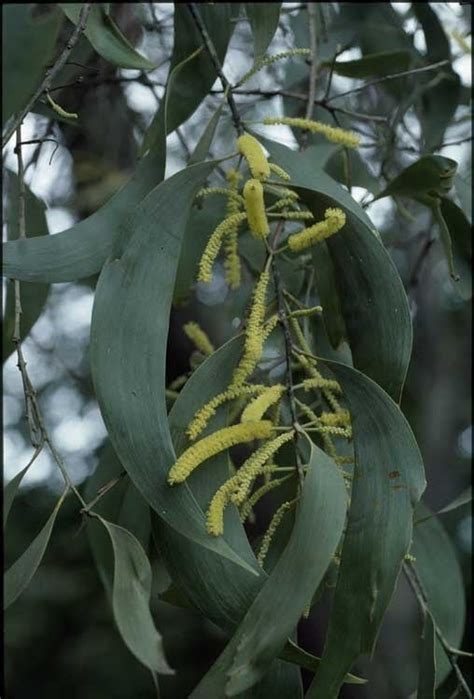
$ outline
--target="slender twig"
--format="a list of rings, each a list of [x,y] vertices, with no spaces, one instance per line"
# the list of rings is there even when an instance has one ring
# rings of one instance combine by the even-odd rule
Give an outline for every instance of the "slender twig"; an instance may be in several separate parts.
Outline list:
[[[92,7],[92,3],[84,3],[77,24],[66,45],[52,67],[47,71],[43,80],[23,110],[17,114],[6,134],[2,140],[2,149],[3,149],[31,109],[40,96],[45,92],[47,92],[53,79],[65,64],[71,52],[79,39],[80,36],[85,27],[90,11]]]
[[[118,484],[127,474],[127,473],[124,469],[119,476],[111,480],[103,486],[97,490],[97,496],[89,503],[80,510],[81,514],[88,515],[90,512],[93,506],[95,506],[99,500]]]
[[[461,671],[457,662],[456,656],[460,655],[460,652],[453,648],[444,635],[430,611],[429,606],[428,599],[421,581],[414,565],[409,561],[405,561],[403,565],[403,570],[406,578],[417,600],[423,615],[430,614],[433,622],[435,633],[446,654],[456,676],[459,685],[462,689],[467,697],[473,699],[473,695]]]
[[[418,284],[422,268],[427,258],[431,248],[434,242],[434,239],[429,233],[425,241],[415,262],[412,273],[410,279],[408,283],[408,291],[412,291]]]
[[[309,81],[305,118],[309,120],[312,118],[313,114],[315,100],[317,72],[318,67],[317,58],[316,14],[315,4],[312,2],[308,2],[307,5],[311,58]],[[302,134],[301,144],[303,148],[307,146],[309,138],[309,131]]]
[[[416,68],[381,77],[368,82],[361,86],[352,89],[342,93],[339,93],[327,98],[327,102],[364,90],[372,86],[391,80],[415,74],[434,70],[446,64],[450,63],[449,58],[429,65],[418,68]]]
[[[220,80],[226,96],[236,130],[239,135],[243,134],[244,130],[238,110],[233,97],[231,86],[224,74],[217,52],[213,43],[202,20],[198,9],[195,3],[188,3],[188,7],[190,11],[197,28],[200,33],[207,51],[213,63]]]

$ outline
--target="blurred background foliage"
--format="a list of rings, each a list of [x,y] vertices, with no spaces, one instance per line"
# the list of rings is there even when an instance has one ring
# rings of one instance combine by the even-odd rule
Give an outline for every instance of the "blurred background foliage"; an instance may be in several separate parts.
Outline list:
[[[470,5],[458,3],[315,3],[309,19],[306,3],[284,3],[270,53],[309,45],[308,21],[315,21],[319,64],[315,98],[322,100],[331,79],[331,95],[342,94],[384,75],[406,69],[407,55],[421,55],[431,62],[450,58],[447,70],[425,73],[422,80],[398,79],[376,84],[329,103],[353,114],[316,107],[314,117],[360,131],[364,147],[347,162],[334,150],[325,169],[351,189],[352,195],[366,207],[402,277],[410,301],[414,330],[414,349],[401,406],[417,438],[424,459],[428,483],[425,502],[436,511],[455,498],[469,483],[472,452],[471,377],[471,311],[469,290],[463,286],[461,294],[451,281],[430,213],[421,203],[401,198],[369,202],[395,176],[422,154],[437,152],[460,163],[451,195],[471,219],[470,76]],[[85,39],[81,39],[52,92],[57,102],[80,115],[77,123],[61,119],[45,106],[25,119],[22,140],[53,139],[23,147],[28,188],[27,231],[54,234],[97,211],[132,175],[143,138],[163,95],[173,44],[173,4],[122,3],[111,5],[111,14],[131,44],[158,67],[152,71],[119,69],[99,56]],[[15,699],[34,697],[153,697],[150,675],[128,652],[115,629],[106,596],[98,576],[76,503],[70,497],[59,515],[46,555],[30,587],[5,615],[6,696]],[[95,399],[89,369],[88,340],[95,277],[74,284],[34,285],[24,297],[29,333],[23,348],[50,433],[76,484],[82,486],[97,465],[106,434]],[[223,632],[198,614],[158,600],[170,581],[157,554],[149,548],[154,572],[153,612],[176,676],[159,679],[163,697],[185,697],[226,643]],[[252,286],[252,250],[248,251],[243,286],[233,293],[226,287],[222,266],[218,267],[211,284],[191,290],[178,281],[169,337],[168,381],[188,371],[192,348],[181,327],[188,319],[199,320],[217,347],[234,332],[243,317]],[[344,687],[341,697],[405,699],[417,675],[418,612],[410,592],[402,579],[384,622],[372,664],[362,661],[356,670],[371,680],[367,687]],[[26,475],[13,507],[5,541],[5,562],[7,566],[23,551],[49,515],[62,485],[61,477],[45,451]],[[270,114],[303,115],[307,91],[308,67],[302,59],[273,64],[252,79],[237,99],[245,119],[254,120]],[[20,378],[12,354],[11,326],[4,322],[4,477],[7,482],[27,463],[30,453]],[[202,131],[223,97],[218,82],[189,120],[168,137],[167,177],[184,166]],[[456,548],[465,581],[469,619],[472,607],[470,562],[472,516],[468,504],[441,518]],[[248,19],[242,6],[223,67],[229,80],[234,83],[251,67],[254,48]],[[16,237],[16,162],[11,143],[4,151],[4,237]],[[299,627],[299,641],[316,655],[321,651],[327,618],[325,599]],[[187,245],[202,245],[219,213],[216,206],[207,204],[193,212]],[[352,61],[388,49],[402,52],[393,67],[376,65],[360,76],[360,68],[335,68],[333,61]],[[35,21],[50,22],[61,46],[72,31],[70,22],[54,23],[55,5],[28,5]],[[213,156],[230,152],[233,136],[230,117],[223,114],[211,151]],[[296,147],[298,136],[284,126],[271,131],[270,137]],[[451,677],[436,696],[454,696]],[[395,126],[385,121],[406,101]],[[381,115],[385,120],[355,118],[352,114]],[[468,623],[463,648],[473,648]],[[469,262],[460,260],[464,277],[469,276]],[[268,349],[269,363],[279,353],[276,347]],[[466,675],[470,664],[461,660]],[[316,135],[309,143],[323,143]]]

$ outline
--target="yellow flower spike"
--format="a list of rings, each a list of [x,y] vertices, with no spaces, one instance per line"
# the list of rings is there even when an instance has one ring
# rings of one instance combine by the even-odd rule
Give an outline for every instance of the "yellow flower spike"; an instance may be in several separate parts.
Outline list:
[[[258,282],[255,288],[252,305],[246,329],[246,338],[243,357],[234,371],[231,387],[239,386],[251,375],[262,355],[264,339],[263,322],[265,314],[265,302],[267,289],[270,278],[270,273],[265,269],[261,274]]]
[[[325,379],[322,377],[314,377],[312,378],[303,380],[302,385],[303,389],[306,391],[316,388],[327,388],[341,394],[341,388],[338,382],[334,380]]]
[[[284,169],[277,165],[273,163],[269,163],[269,167],[271,171],[272,172],[282,179],[287,181],[292,180],[290,176]]]
[[[243,204],[244,202],[243,198],[238,192],[231,189],[216,187],[212,188],[203,188],[197,193],[196,198],[205,198],[205,197],[218,194],[226,196],[233,202],[237,204]],[[229,212],[227,213],[237,213],[239,209],[237,205],[237,210]]]
[[[219,407],[226,402],[230,401],[245,395],[252,395],[264,391],[267,387],[264,385],[256,385],[246,386],[242,385],[234,388],[230,388],[214,397],[197,412],[188,427],[186,433],[191,440],[195,440],[204,429]]]
[[[262,147],[256,138],[255,138],[249,134],[244,134],[237,139],[237,148],[239,153],[245,157],[252,175],[255,179],[263,180],[268,178],[270,174],[270,168]]]
[[[230,500],[240,506],[244,501],[256,478],[264,472],[265,465],[268,461],[282,446],[293,438],[294,434],[294,430],[290,430],[279,435],[270,441],[264,444],[246,460],[236,474],[236,486]],[[242,423],[246,425],[252,423]]]
[[[224,260],[225,280],[231,290],[239,288],[241,280],[241,262],[238,253],[238,224],[235,224],[229,231],[225,239],[224,244],[225,257]],[[226,178],[229,184],[229,189],[224,191],[229,192],[229,197],[227,205],[227,217],[239,213],[244,203],[244,198],[238,192],[239,183],[242,178],[241,173],[234,169],[230,169],[226,174]]]
[[[285,502],[277,509],[263,538],[257,557],[259,564],[263,565],[273,537],[286,512],[290,510],[295,504],[296,500]]]
[[[271,206],[267,209],[267,213],[272,211],[281,209],[294,205],[296,200],[293,198],[289,197],[285,197],[278,200]]]
[[[332,142],[350,148],[356,148],[360,142],[360,137],[352,131],[348,131],[338,127],[332,127],[321,122],[303,118],[283,117],[268,117],[263,120],[263,124],[268,125],[273,125],[282,124],[304,129],[314,133],[319,133]]]
[[[292,478],[292,474],[282,478],[269,481],[256,490],[249,499],[245,502],[240,511],[240,516],[242,523],[246,520],[257,503],[265,494],[279,486],[283,483]],[[274,469],[275,471],[278,467],[276,465]]]
[[[243,191],[248,222],[251,232],[255,237],[262,238],[266,238],[269,233],[269,227],[265,209],[263,188],[261,182],[256,179],[250,179],[245,183]]]
[[[242,423],[221,429],[197,442],[186,450],[178,459],[172,467],[168,475],[168,483],[172,485],[184,482],[189,475],[204,461],[237,444],[250,442],[256,439],[267,439],[271,436],[273,425],[270,420],[249,423]]]
[[[311,55],[311,50],[307,48],[295,48],[269,56],[265,56],[243,76],[237,85],[237,88],[247,81],[255,74],[263,68],[272,64],[277,61],[295,56],[306,55]]]
[[[223,533],[224,523],[224,509],[231,501],[237,504],[242,504],[253,482],[257,476],[273,472],[278,466],[266,463],[279,448],[293,437],[294,430],[281,435],[259,448],[241,467],[236,474],[226,481],[217,491],[213,497],[207,511],[206,520],[206,528],[211,535],[217,536]]]
[[[264,183],[264,190],[270,193],[278,196],[287,198],[295,202],[299,199],[299,195],[294,191],[276,183],[272,184]]]
[[[280,212],[278,213],[276,212],[268,214],[273,217],[277,217],[281,219],[290,220],[309,220],[314,218],[314,216],[311,212],[307,211],[292,211],[288,212]]]
[[[319,418],[323,424],[328,425],[333,425],[337,426],[342,425],[350,425],[351,420],[349,411],[345,410],[340,410],[333,413],[323,412]]]
[[[285,386],[277,384],[268,388],[248,404],[244,410],[241,417],[241,422],[246,422],[260,420],[268,409],[281,398],[285,390]]]
[[[345,225],[346,217],[343,211],[337,208],[330,208],[325,211],[325,220],[317,223],[310,227],[298,233],[291,235],[288,239],[289,248],[294,252],[299,252],[314,244],[323,240],[336,233]]]
[[[200,261],[199,265],[198,282],[209,283],[212,279],[212,268],[221,248],[223,239],[226,234],[233,230],[233,227],[238,225],[246,219],[246,214],[242,212],[233,215],[226,218],[219,224],[210,237]]]
[[[211,355],[215,350],[215,349],[207,335],[196,322],[189,322],[183,326],[183,329],[188,338],[192,341],[198,350],[203,354],[207,356]]]
[[[263,340],[265,341],[273,331],[279,322],[279,318],[278,314],[275,314],[269,318],[266,322],[263,327]]]

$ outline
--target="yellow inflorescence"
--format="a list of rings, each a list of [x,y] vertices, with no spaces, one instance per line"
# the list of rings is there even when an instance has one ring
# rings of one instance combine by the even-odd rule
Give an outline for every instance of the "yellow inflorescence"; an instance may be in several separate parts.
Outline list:
[[[285,389],[286,388],[282,385],[277,384],[268,388],[258,396],[251,401],[244,410],[241,417],[241,422],[246,422],[260,420],[269,408],[280,399]]]
[[[211,188],[203,188],[197,193],[196,197],[200,198],[204,198],[211,195],[220,194],[226,196],[231,200],[237,204],[237,209],[232,211],[228,212],[230,214],[237,213],[239,209],[238,204],[243,204],[243,198],[237,191],[230,188],[218,187],[213,187]]]
[[[246,219],[246,215],[244,212],[235,214],[224,219],[217,227],[214,231],[209,240],[200,261],[199,266],[198,281],[207,283],[212,280],[212,268],[215,261],[220,250],[224,236],[232,230]]]
[[[291,478],[293,476],[289,475],[282,478],[271,480],[266,483],[256,490],[248,500],[243,505],[240,511],[240,516],[242,523],[246,520],[253,508],[257,503],[265,494],[279,486]],[[273,468],[272,471],[276,470],[279,466],[272,464]]]
[[[256,477],[269,470],[274,470],[274,464],[269,465],[267,470],[265,464],[276,451],[287,441],[293,437],[293,431],[281,435],[259,448],[242,466],[234,475],[219,488],[212,499],[207,512],[206,526],[210,534],[217,536],[223,533],[224,525],[224,510],[230,501],[240,505],[244,500],[246,495]]]
[[[238,150],[245,158],[253,177],[262,181],[270,176],[270,168],[267,159],[261,146],[257,139],[249,134],[244,134],[237,139],[237,146]]]
[[[265,314],[265,305],[266,293],[270,277],[269,273],[266,269],[261,275],[255,289],[252,306],[250,313],[246,331],[246,337],[243,356],[234,372],[231,387],[240,385],[248,378],[255,368],[261,357],[264,341],[263,322]]]
[[[340,410],[334,413],[323,412],[320,417],[321,422],[326,425],[349,425],[351,421],[349,411],[345,410]]]
[[[306,379],[302,382],[304,390],[310,390],[314,388],[327,388],[339,393],[341,393],[341,387],[337,381],[333,380],[326,379],[322,377],[315,377],[308,379]]]
[[[249,442],[258,439],[267,439],[271,436],[273,425],[270,420],[249,423],[242,423],[221,429],[201,440],[187,449],[178,459],[172,467],[168,475],[168,483],[172,485],[184,482],[189,475],[204,461],[237,444]]]
[[[200,433],[204,430],[210,420],[216,412],[218,407],[227,402],[245,395],[252,395],[264,391],[267,387],[263,385],[253,385],[245,386],[241,385],[234,388],[230,388],[214,397],[197,412],[188,427],[186,433],[191,440],[195,440]]]
[[[193,342],[198,350],[203,354],[207,356],[211,355],[215,350],[215,349],[207,335],[196,322],[189,322],[183,326],[183,329],[188,338]]]
[[[360,139],[358,135],[353,132],[342,129],[338,127],[332,127],[324,123],[303,118],[283,117],[268,117],[263,120],[264,125],[270,125],[283,124],[307,130],[316,133],[320,133],[330,141],[344,146],[350,148],[355,148],[359,145]]]
[[[267,554],[274,534],[282,520],[285,513],[293,507],[296,501],[294,500],[285,502],[277,509],[263,538],[258,554],[257,559],[261,566],[263,564]]]
[[[311,227],[307,228],[300,232],[292,235],[288,239],[288,245],[293,252],[298,252],[310,246],[327,238],[337,232],[345,225],[346,217],[343,211],[338,208],[330,208],[325,211],[325,220],[317,223]]]
[[[269,233],[269,227],[265,209],[263,189],[261,182],[256,179],[250,179],[245,184],[243,191],[248,222],[251,232],[255,237],[262,238],[266,238]]]
[[[284,180],[289,181],[291,178],[289,174],[282,168],[276,164],[272,163],[269,163],[270,170],[279,177]]]
[[[304,49],[297,48],[289,50],[270,56],[265,56],[249,71],[245,74],[239,82],[238,86],[242,85],[261,69],[283,59],[301,55],[310,55],[311,50],[306,48]]]
[[[238,229],[239,225],[237,222],[229,231],[224,242],[225,260],[224,258],[225,280],[229,287],[234,290],[239,288],[241,279],[241,262],[238,253]],[[238,194],[239,181],[242,179],[242,175],[235,169],[230,169],[227,173],[226,177],[229,184],[228,191],[239,198],[237,199],[233,196],[229,198],[227,206],[227,216],[231,216],[240,212],[241,207],[244,203],[243,197]]]
[[[285,197],[276,201],[269,209],[270,210],[282,209],[283,208],[294,205],[295,201],[295,199],[290,197]]]
[[[285,212],[275,213],[271,214],[272,216],[287,220],[309,220],[314,218],[313,214],[308,211],[293,211],[289,212]]]

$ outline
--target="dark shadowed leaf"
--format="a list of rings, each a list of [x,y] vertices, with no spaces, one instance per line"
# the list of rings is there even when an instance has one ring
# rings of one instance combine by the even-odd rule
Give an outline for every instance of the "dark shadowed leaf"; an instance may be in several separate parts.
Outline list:
[[[58,501],[51,515],[39,533],[24,552],[6,572],[4,578],[4,609],[8,608],[22,593],[29,584],[40,564],[48,544],[57,515],[67,493],[69,489],[66,489],[61,497]]]
[[[192,115],[209,91],[217,76],[214,65],[203,45],[202,38],[196,26],[187,4],[178,2],[175,6],[174,21],[174,47],[170,67],[170,73],[179,64],[185,61],[197,51],[196,58],[180,71],[173,83],[172,97],[168,105],[166,133],[171,133]],[[223,63],[234,25],[230,20],[238,11],[239,3],[218,3],[210,4],[198,3],[197,9],[215,46],[218,58]],[[146,133],[142,147],[142,153],[152,148],[162,128],[164,104],[163,100]]]
[[[334,72],[343,76],[355,78],[361,78],[371,76],[382,76],[403,71],[408,69],[413,56],[412,52],[405,50],[399,51],[383,51],[379,53],[369,54],[360,59],[345,61],[336,61],[334,64]]]
[[[31,461],[5,485],[3,491],[3,529],[5,529],[10,511],[22,480],[31,465],[32,461]]]
[[[420,195],[433,194],[444,197],[452,187],[458,164],[454,160],[438,155],[429,155],[421,158],[402,171],[397,177],[393,179],[383,191],[374,198],[379,199],[389,195],[394,196],[402,195],[417,199]]]
[[[152,582],[152,574],[149,562],[141,545],[130,532],[99,517],[100,521],[106,529],[111,539],[114,555],[114,573],[112,597],[114,617],[121,635],[128,648],[135,656],[141,662],[153,672],[164,674],[174,674],[169,666],[165,656],[161,637],[156,628],[149,607]]]
[[[326,243],[323,240],[320,245],[314,246],[311,251],[314,267],[315,281],[323,309],[323,318],[327,334],[333,348],[337,348],[347,337],[347,333],[338,290],[333,262]]]
[[[410,552],[416,559],[413,564],[422,584],[431,614],[447,640],[453,648],[459,648],[462,641],[465,623],[466,611],[463,577],[454,547],[441,523],[424,504],[420,503],[416,509],[413,533],[413,544]],[[437,686],[441,685],[451,671],[451,665],[437,638],[436,641],[436,663],[437,669],[436,682]],[[417,520],[422,520],[417,525]]]
[[[22,311],[20,328],[21,338],[25,339],[40,315],[46,302],[49,290],[48,286],[44,284],[20,284],[20,291],[21,305]],[[25,184],[25,218],[27,230],[34,235],[47,235],[48,229],[45,214],[45,206],[32,192]],[[14,350],[14,346],[12,342],[15,320],[15,309],[14,286],[13,281],[8,281],[6,286],[5,303],[5,308],[3,320],[3,362],[7,359]],[[18,177],[13,173],[7,170],[6,184],[8,200],[8,206],[5,221],[7,223],[8,239],[13,240],[18,237]]]
[[[209,151],[212,144],[222,111],[227,99],[223,99],[223,100],[215,111],[205,128],[195,148],[188,161],[188,166],[204,160],[208,157]]]
[[[356,460],[348,521],[342,550],[340,567],[325,646],[319,669],[308,693],[308,699],[323,697],[330,699],[337,697],[343,677],[360,654],[372,652],[383,616],[392,596],[404,557],[411,545],[413,509],[425,487],[424,471],[421,456],[410,428],[398,407],[382,389],[370,379],[352,368],[333,362],[325,362],[340,383],[351,413],[355,456]]]
[[[92,3],[92,8],[88,18],[84,33],[95,50],[105,59],[114,65],[124,68],[143,70],[151,70],[157,66],[137,52],[122,33],[112,18],[105,10],[101,3]],[[58,4],[59,6],[70,21],[77,25],[83,5],[79,3]]]
[[[281,3],[270,2],[272,3],[245,3],[245,9],[252,31],[254,43],[254,64],[258,62],[265,54],[277,30],[280,16]]]
[[[2,6],[3,25],[2,30],[3,41],[2,46],[3,77],[2,94],[2,123],[5,124],[6,120],[16,112],[20,112],[26,105],[40,84],[45,72],[53,57],[59,32],[63,19],[61,13],[54,7],[49,12],[38,17],[33,17],[32,12],[33,4],[9,3]]]

